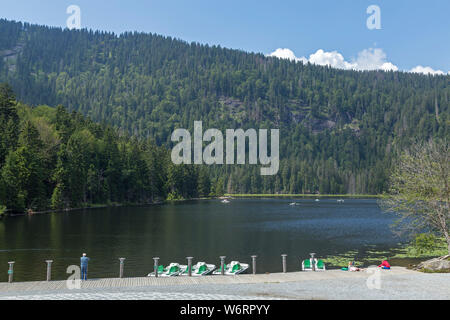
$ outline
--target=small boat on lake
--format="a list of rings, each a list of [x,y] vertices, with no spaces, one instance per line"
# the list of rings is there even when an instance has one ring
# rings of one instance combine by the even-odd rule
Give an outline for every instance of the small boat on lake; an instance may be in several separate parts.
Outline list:
[[[162,265],[158,266],[158,271],[157,269],[158,275],[158,276],[163,277],[168,277],[177,276],[182,272],[179,264],[177,263],[170,263],[169,266],[165,267]],[[153,277],[155,276],[155,272],[153,272],[148,274],[149,277]]]
[[[231,202],[227,199],[225,199],[221,201],[222,203],[227,204]]]
[[[342,199],[338,199],[337,202],[340,203],[344,203],[344,200]]]
[[[246,272],[249,267],[249,265],[244,263],[241,263],[237,261],[232,261],[230,264],[226,265],[225,264],[225,269],[224,274],[227,275],[237,275]],[[214,271],[213,274],[216,275],[221,275],[221,269],[220,267]]]
[[[191,272],[192,276],[204,276],[209,274],[213,272],[216,268],[217,267],[213,264],[208,264],[204,262],[199,262],[197,263],[191,267],[192,271]],[[180,268],[183,271],[179,274],[182,276],[187,276],[188,274],[188,266],[186,265],[181,265]]]

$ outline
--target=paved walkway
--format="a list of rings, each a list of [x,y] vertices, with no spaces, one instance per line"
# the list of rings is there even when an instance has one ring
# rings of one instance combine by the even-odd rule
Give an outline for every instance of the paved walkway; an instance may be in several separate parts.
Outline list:
[[[450,299],[450,274],[425,274],[399,267],[394,267],[390,270],[380,270],[378,282],[375,273],[361,272],[346,272],[339,270],[333,270],[322,272],[300,272],[229,276],[184,277],[158,278],[150,277],[140,278],[108,279],[95,279],[82,282],[80,289],[68,290],[66,281],[7,283],[0,283],[0,299],[83,300],[89,299],[126,300],[143,299],[147,300],[164,299],[183,299],[187,300],[272,299]]]
[[[233,295],[209,294],[198,294],[178,292],[151,292],[139,290],[129,292],[105,291],[99,292],[83,292],[43,294],[14,295],[10,296],[0,297],[0,300],[233,300],[237,299],[242,300],[274,300],[275,298],[266,299],[265,297],[255,296],[240,296],[237,298]]]

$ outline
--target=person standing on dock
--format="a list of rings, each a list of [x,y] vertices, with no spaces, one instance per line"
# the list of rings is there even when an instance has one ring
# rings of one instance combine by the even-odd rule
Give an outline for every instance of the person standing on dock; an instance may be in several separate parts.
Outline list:
[[[87,280],[87,279],[88,261],[90,260],[86,255],[86,253],[83,253],[81,259],[80,257],[81,265],[81,280]]]

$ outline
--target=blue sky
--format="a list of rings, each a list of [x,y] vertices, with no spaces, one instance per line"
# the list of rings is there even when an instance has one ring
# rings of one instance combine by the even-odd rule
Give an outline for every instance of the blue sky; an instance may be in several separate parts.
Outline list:
[[[83,28],[112,31],[116,33],[135,30],[173,36],[188,41],[194,41],[267,54],[281,48],[290,50],[279,51],[276,55],[308,60],[320,64],[330,64],[337,67],[364,69],[373,66],[390,69],[410,70],[418,66],[430,67],[434,70],[450,71],[450,0],[419,1],[415,0],[363,0],[269,1],[261,0],[249,1],[177,0],[151,1],[133,0],[129,1],[109,0],[42,0],[38,1],[20,0],[9,1],[1,0],[0,18],[64,27],[69,16],[66,12],[68,5],[78,5],[81,10],[81,23]],[[369,16],[366,12],[368,5],[379,5],[381,12],[381,30],[369,30],[365,23]]]

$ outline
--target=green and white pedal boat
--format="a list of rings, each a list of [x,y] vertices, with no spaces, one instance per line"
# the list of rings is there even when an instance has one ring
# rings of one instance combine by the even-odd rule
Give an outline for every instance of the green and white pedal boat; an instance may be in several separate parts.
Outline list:
[[[213,272],[216,268],[217,267],[213,264],[207,264],[204,262],[199,262],[197,263],[191,267],[192,271],[191,272],[192,276],[204,276],[209,274]],[[180,275],[185,276],[189,275],[188,274],[188,266],[186,265],[181,265],[180,268],[182,271]]]
[[[244,263],[241,263],[237,261],[232,261],[231,263],[225,266],[225,269],[224,274],[227,275],[237,275],[246,272],[249,267],[249,265]],[[214,271],[213,274],[216,275],[221,275],[221,269],[220,267]]]
[[[162,265],[158,266],[158,277],[168,277],[177,276],[181,274],[182,270],[181,271],[181,266],[177,263],[170,263],[170,265],[166,267],[165,267]],[[155,272],[152,272],[148,274],[149,277],[153,277],[155,276]]]
[[[325,271],[326,269],[325,264],[323,260],[314,258],[313,262],[312,259],[306,259],[302,261],[302,271],[313,271],[313,265],[314,263],[315,271]]]

